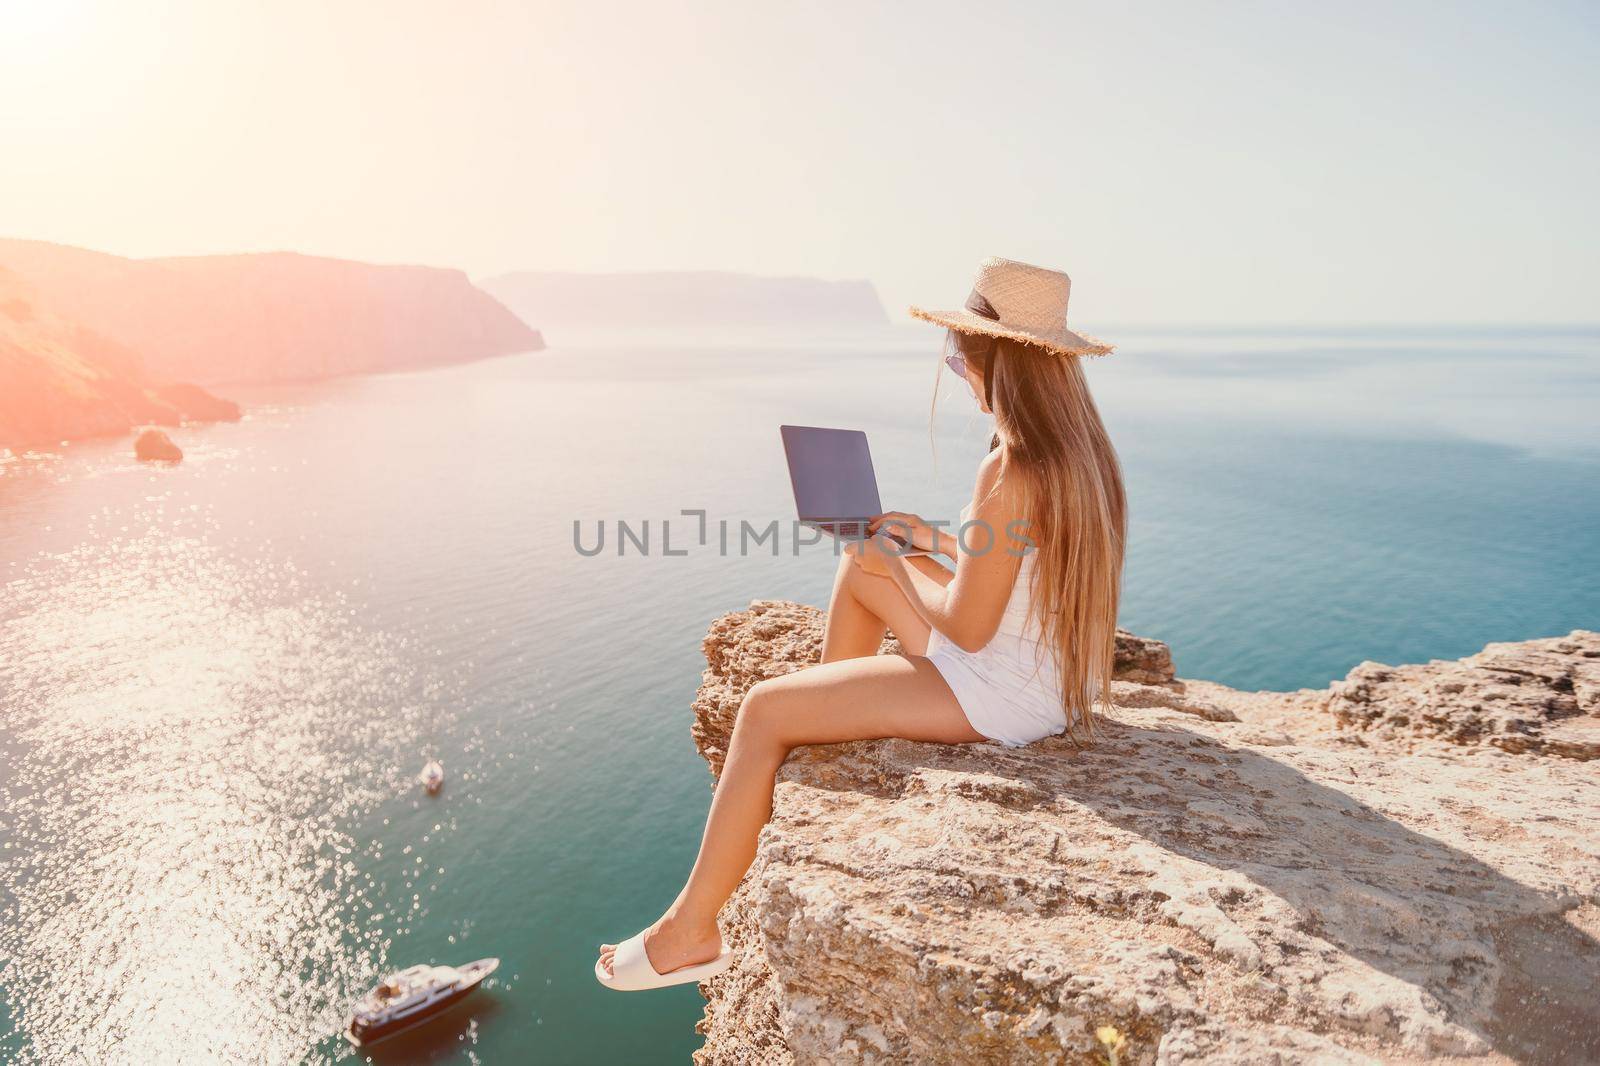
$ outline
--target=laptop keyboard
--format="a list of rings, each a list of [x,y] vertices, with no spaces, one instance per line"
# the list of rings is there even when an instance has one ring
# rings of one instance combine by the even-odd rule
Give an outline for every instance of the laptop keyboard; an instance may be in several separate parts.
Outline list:
[[[872,535],[867,522],[856,520],[849,521],[818,523],[817,528],[845,540],[864,540]],[[911,547],[910,543],[898,533],[885,529],[880,533],[906,549]]]

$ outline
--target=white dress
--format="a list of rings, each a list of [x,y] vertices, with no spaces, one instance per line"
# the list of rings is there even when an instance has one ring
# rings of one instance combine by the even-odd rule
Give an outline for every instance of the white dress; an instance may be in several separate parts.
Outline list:
[[[1041,643],[1039,627],[1028,617],[1035,557],[1031,552],[1022,562],[999,627],[993,638],[981,649],[971,653],[946,640],[936,629],[931,630],[926,655],[947,683],[975,732],[1009,747],[1018,747],[1065,731],[1065,718],[1058,675],[1050,650]]]

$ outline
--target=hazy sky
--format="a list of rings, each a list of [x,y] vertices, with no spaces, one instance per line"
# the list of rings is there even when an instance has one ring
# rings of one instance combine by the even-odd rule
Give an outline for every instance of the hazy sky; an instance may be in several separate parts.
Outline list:
[[[960,301],[978,258],[994,253],[1064,268],[1073,275],[1075,323],[1597,321],[1600,313],[1600,3],[758,3],[412,3],[393,0],[0,0],[0,235],[37,237],[135,255],[274,249],[462,267],[475,277],[515,269],[719,269],[873,279],[894,311],[910,300]]]

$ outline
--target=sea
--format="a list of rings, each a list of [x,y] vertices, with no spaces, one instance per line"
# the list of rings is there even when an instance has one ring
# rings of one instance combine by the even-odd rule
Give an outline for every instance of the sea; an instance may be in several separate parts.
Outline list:
[[[761,597],[825,603],[836,562],[833,547],[796,532],[779,424],[866,429],[887,507],[954,519],[991,433],[963,384],[942,373],[936,333],[897,327],[852,337],[554,335],[548,350],[415,372],[224,392],[247,405],[243,422],[173,431],[187,457],[173,467],[135,463],[128,440],[86,442],[10,459],[0,472],[0,1060],[24,1062],[684,1063],[696,1047],[701,1002],[693,986],[626,996],[602,989],[591,975],[597,946],[641,929],[673,898],[691,864],[712,793],[688,732],[708,623]],[[1253,690],[1326,686],[1364,660],[1398,663],[1464,656],[1484,646],[1600,625],[1600,328],[1306,328],[1104,329],[1121,347],[1086,371],[1125,468],[1132,522],[1122,625],[1171,644],[1180,674]],[[392,967],[499,957],[493,984],[438,1021],[365,1053],[338,1035],[349,1002]],[[414,780],[428,758],[442,760],[448,783],[431,799]]]

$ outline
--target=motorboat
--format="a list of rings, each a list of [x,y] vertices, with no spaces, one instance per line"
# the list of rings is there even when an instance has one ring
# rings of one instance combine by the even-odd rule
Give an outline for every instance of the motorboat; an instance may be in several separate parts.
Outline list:
[[[476,989],[499,965],[499,958],[485,958],[459,966],[418,964],[391,974],[355,1003],[346,1025],[345,1035],[354,1046],[363,1047],[421,1024],[442,1013]]]
[[[444,782],[444,771],[441,763],[435,759],[426,764],[419,775],[418,780],[429,794],[437,794]]]

